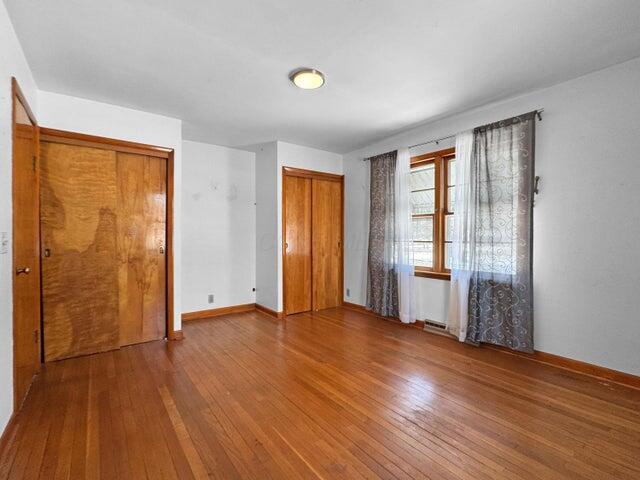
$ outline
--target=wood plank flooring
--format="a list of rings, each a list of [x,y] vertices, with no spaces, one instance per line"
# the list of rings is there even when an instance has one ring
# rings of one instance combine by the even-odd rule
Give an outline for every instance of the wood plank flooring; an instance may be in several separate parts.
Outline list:
[[[37,379],[10,432],[10,440],[0,456],[0,478],[82,479],[275,478],[528,479],[640,479],[640,392],[489,349],[480,349],[350,310],[339,308],[312,314],[301,314],[279,321],[255,311],[184,323],[184,342],[152,342],[109,352],[47,364]]]

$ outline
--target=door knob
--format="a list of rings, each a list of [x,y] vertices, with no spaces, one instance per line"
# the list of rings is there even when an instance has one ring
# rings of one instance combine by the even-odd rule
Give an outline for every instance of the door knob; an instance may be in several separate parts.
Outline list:
[[[29,274],[31,271],[32,270],[28,267],[20,267],[16,268],[16,275],[25,274]]]

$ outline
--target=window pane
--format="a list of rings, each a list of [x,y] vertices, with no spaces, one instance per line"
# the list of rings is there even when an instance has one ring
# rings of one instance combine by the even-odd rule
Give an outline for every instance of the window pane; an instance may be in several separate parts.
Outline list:
[[[435,187],[435,165],[433,163],[418,167],[412,169],[411,174],[411,190],[431,189]]]
[[[433,267],[433,244],[430,242],[414,242],[414,262],[415,266],[419,266],[431,268]]]
[[[433,241],[433,217],[426,217],[424,218],[413,218],[412,225],[412,230],[413,240],[418,241]]]
[[[435,190],[425,190],[427,191],[413,192],[411,194],[411,206],[412,214],[430,214],[434,213],[435,205]]]
[[[448,211],[453,212],[455,208],[455,198],[456,188],[457,187],[453,186],[452,187],[448,187],[447,191]]]
[[[451,260],[452,244],[450,243],[445,243],[445,258],[444,256],[445,264],[445,269],[451,269]]]
[[[445,216],[445,241],[451,241],[453,240],[454,220],[454,216],[452,215],[449,215]]]
[[[456,185],[455,169],[455,165],[456,165],[455,159],[450,159],[447,166],[448,178],[448,184],[449,186],[454,185]]]

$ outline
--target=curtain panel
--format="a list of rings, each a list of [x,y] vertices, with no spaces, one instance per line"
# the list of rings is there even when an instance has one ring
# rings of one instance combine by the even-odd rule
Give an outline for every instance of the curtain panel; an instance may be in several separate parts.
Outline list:
[[[395,151],[369,158],[370,168],[370,210],[369,243],[367,278],[367,308],[380,315],[397,317],[399,313],[398,278],[395,268],[395,214],[396,210],[395,179],[397,152]]]
[[[461,279],[452,283],[452,299],[458,299],[457,309],[451,309],[450,326],[461,331],[466,323],[466,342],[502,345],[517,351],[533,352],[532,230],[534,177],[535,112],[526,114],[474,129],[471,151],[467,158],[468,180],[459,185],[461,203],[456,211],[452,279]],[[468,298],[465,309],[458,304]]]
[[[411,206],[410,201],[411,167],[411,160],[409,148],[402,148],[397,151],[395,179],[395,265],[398,283],[398,299],[399,317],[402,323],[412,323],[416,321],[414,290],[414,276],[415,272],[413,246]]]

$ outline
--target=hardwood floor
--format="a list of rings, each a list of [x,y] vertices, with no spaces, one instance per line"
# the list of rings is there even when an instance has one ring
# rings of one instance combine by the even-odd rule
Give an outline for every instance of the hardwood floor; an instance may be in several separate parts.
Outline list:
[[[566,479],[640,479],[640,391],[562,370],[492,350],[475,348],[347,309],[339,308],[277,320],[255,311],[184,323],[185,341],[165,343],[161,341],[126,347],[121,350],[47,364],[37,379],[9,434],[9,443],[0,456],[0,478],[120,478],[124,479],[165,478],[297,478]]]

